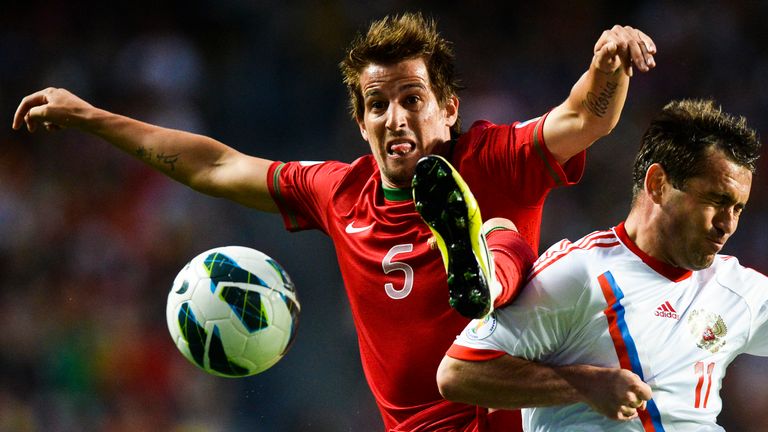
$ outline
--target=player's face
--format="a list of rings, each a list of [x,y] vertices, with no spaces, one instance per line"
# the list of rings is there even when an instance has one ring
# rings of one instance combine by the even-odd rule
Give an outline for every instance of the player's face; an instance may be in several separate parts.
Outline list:
[[[432,89],[427,68],[422,58],[414,58],[390,65],[370,64],[361,72],[360,81],[364,104],[363,118],[357,121],[362,135],[368,143],[381,171],[384,186],[394,188],[405,188],[410,186],[416,163],[422,156],[433,153],[436,147],[450,139],[450,127],[456,122],[458,114],[458,98],[451,98],[444,106],[440,106]]]
[[[697,270],[709,267],[730,236],[735,232],[742,211],[749,197],[752,178],[752,174],[749,170],[730,161],[719,151],[715,151],[709,158],[707,169],[702,175],[688,180],[683,191],[669,185],[669,194],[662,204],[662,216],[660,222],[660,244],[664,245],[665,261],[682,268]]]

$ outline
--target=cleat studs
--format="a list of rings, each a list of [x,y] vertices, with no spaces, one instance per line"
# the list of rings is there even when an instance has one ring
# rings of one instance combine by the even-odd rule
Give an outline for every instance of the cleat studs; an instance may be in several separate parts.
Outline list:
[[[463,202],[463,197],[460,191],[456,190],[454,190],[449,194],[448,199],[448,203],[452,203]]]
[[[478,304],[483,302],[483,297],[479,290],[475,289],[472,289],[469,295],[470,299],[473,303],[478,303]]]
[[[436,238],[441,238],[439,248],[444,260],[449,305],[461,315],[468,318],[480,318],[490,311],[492,302],[486,279],[470,230],[479,218],[479,214],[473,214],[469,211],[474,205],[474,199],[468,190],[464,190],[459,181],[459,176],[449,163],[437,157],[427,156],[417,163],[415,175],[412,181],[415,209],[433,232]]]
[[[455,226],[462,229],[467,227],[467,222],[466,218],[462,217],[460,217],[455,220]]]

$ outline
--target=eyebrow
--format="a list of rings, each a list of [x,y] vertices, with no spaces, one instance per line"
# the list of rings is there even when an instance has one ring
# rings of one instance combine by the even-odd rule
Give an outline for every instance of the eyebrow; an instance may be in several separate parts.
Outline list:
[[[416,88],[422,90],[427,90],[427,86],[423,83],[419,82],[408,83],[404,84],[396,89],[400,92],[408,90],[412,88]],[[377,96],[383,92],[377,88],[373,88],[363,93],[363,97],[365,98]]]
[[[741,202],[736,196],[732,194],[727,192],[722,192],[712,191],[703,195],[708,199],[710,199],[720,204],[729,205],[733,205],[735,206],[740,205],[744,206],[747,202]]]
[[[413,87],[426,90],[427,86],[423,83],[420,81],[418,82],[414,82],[405,84],[400,87],[400,90],[403,90],[413,88]]]

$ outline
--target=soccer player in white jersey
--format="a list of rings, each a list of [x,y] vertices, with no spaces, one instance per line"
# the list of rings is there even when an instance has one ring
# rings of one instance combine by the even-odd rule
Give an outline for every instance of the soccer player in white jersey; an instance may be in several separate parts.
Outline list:
[[[720,387],[728,365],[741,353],[768,356],[768,277],[741,265],[736,258],[718,253],[736,229],[741,213],[747,202],[760,146],[756,132],[748,127],[744,118],[724,113],[712,101],[686,100],[669,103],[647,129],[634,165],[632,207],[625,221],[610,229],[592,233],[573,243],[564,240],[554,245],[537,260],[519,297],[510,305],[468,325],[449,350],[438,371],[438,386],[446,399],[497,408],[522,408],[526,431],[721,431],[715,421],[721,408]],[[494,236],[488,236],[489,249],[494,250]],[[496,267],[506,265],[496,253]]]

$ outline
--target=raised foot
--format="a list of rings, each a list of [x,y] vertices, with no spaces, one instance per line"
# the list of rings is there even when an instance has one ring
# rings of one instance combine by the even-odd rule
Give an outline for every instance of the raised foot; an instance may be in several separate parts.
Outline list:
[[[431,155],[423,158],[417,163],[413,184],[413,194],[416,208],[435,236],[437,245],[441,252],[446,269],[449,292],[449,305],[467,318],[481,318],[491,311],[492,301],[489,286],[489,260],[484,238],[480,232],[482,221],[476,202],[469,189],[458,174],[446,160],[438,156]]]

